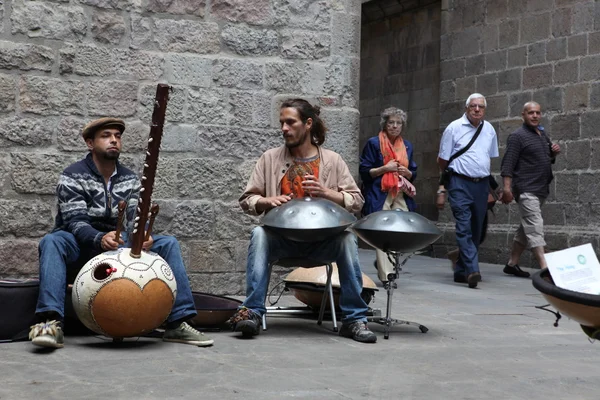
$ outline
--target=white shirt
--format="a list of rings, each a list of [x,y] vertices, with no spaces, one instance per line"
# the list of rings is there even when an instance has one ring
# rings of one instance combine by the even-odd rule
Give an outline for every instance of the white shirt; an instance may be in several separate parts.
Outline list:
[[[450,163],[449,168],[458,173],[474,178],[481,178],[491,175],[491,158],[499,157],[498,145],[496,133],[492,125],[486,121],[482,121],[483,125],[481,133],[469,149]],[[449,124],[445,130],[441,139],[438,157],[444,160],[449,160],[451,156],[466,146],[477,131],[477,127],[472,126],[465,113],[463,116]]]

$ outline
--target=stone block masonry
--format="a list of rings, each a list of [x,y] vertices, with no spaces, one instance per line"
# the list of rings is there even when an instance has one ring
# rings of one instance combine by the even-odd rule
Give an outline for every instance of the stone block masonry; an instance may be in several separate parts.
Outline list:
[[[277,108],[284,97],[306,97],[321,105],[326,122],[332,133],[325,145],[342,153],[353,171],[357,173],[358,147],[358,85],[360,29],[360,2],[356,0],[59,0],[7,0],[0,2],[0,252],[6,261],[0,268],[0,277],[34,276],[37,272],[37,242],[52,226],[55,209],[54,187],[62,169],[87,153],[79,131],[87,121],[105,115],[126,119],[123,162],[140,172],[156,84],[163,81],[172,85],[154,198],[162,209],[156,224],[159,233],[173,234],[180,240],[193,288],[217,294],[244,294],[244,274],[249,233],[258,220],[244,215],[236,204],[257,158],[267,149],[281,144]]]

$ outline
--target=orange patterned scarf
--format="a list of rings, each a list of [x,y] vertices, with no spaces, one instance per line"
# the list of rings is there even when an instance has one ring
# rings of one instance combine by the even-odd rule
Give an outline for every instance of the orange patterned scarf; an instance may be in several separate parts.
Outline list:
[[[283,177],[281,183],[281,194],[288,195],[293,194],[295,198],[300,198],[305,196],[304,190],[302,184],[305,175],[309,174],[314,176],[318,179],[319,174],[320,160],[318,155],[310,159],[295,160],[293,165],[289,168],[287,172]]]
[[[409,163],[407,152],[401,135],[396,139],[393,145],[388,138],[387,134],[383,131],[379,132],[380,150],[383,156],[383,165],[385,165],[392,160],[396,160],[403,166],[407,168]],[[382,178],[381,186],[382,192],[391,192],[394,197],[398,194],[399,190],[400,177],[397,172],[385,172]]]

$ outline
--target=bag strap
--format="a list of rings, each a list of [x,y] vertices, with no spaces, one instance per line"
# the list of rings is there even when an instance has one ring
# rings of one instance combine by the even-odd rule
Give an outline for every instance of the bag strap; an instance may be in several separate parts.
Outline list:
[[[457,158],[466,152],[472,145],[475,141],[479,135],[485,122],[483,120],[482,122],[479,126],[475,134],[471,139],[469,143],[463,148],[452,155],[448,161],[448,165],[455,159]]]

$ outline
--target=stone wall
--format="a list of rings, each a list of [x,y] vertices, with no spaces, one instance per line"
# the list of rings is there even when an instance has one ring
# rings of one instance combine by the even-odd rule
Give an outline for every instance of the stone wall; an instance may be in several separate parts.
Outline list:
[[[414,158],[418,166],[418,176],[416,182],[418,212],[432,219],[437,218],[437,210],[434,205],[436,186],[439,175],[436,159],[439,140],[439,92],[441,7],[439,1],[387,2],[373,1],[363,5],[363,22],[361,38],[360,122],[360,148],[362,149],[367,139],[379,133],[380,112],[390,106],[398,107],[407,112],[408,124],[403,136],[414,144]]]
[[[358,155],[358,97],[360,4],[358,0],[63,0],[48,1],[6,0],[0,3],[0,208],[0,277],[36,275],[37,271],[37,242],[52,227],[55,210],[54,188],[61,169],[87,153],[79,132],[87,120],[107,115],[125,118],[128,127],[124,135],[124,163],[140,172],[157,82],[167,82],[174,87],[169,104],[154,198],[162,208],[156,223],[159,232],[174,235],[180,240],[194,289],[220,294],[243,294],[247,239],[256,219],[242,215],[237,202],[258,156],[265,150],[282,143],[278,128],[278,103],[289,96],[303,96],[323,105],[322,116],[331,129],[326,146],[341,153],[356,174]]]
[[[545,114],[544,123],[552,140],[560,144],[562,151],[554,167],[555,178],[551,186],[551,194],[543,210],[548,251],[591,242],[597,252],[599,248],[600,218],[600,187],[598,178],[600,171],[600,137],[598,130],[600,121],[600,1],[586,0],[494,0],[482,1],[460,0],[444,0],[442,4],[440,115],[442,128],[462,114],[465,101],[469,94],[476,91],[486,95],[488,103],[487,116],[497,130],[502,156],[508,134],[521,124],[520,114],[524,103],[531,99],[540,103]],[[481,258],[487,262],[506,263],[511,243],[512,232],[518,223],[518,211],[515,205],[497,207],[488,236],[481,250]],[[451,212],[447,210],[439,217],[446,234],[443,242],[438,248],[440,255],[454,243]],[[499,175],[500,158],[493,161],[493,171]],[[532,258],[527,252],[523,264],[532,264]]]

